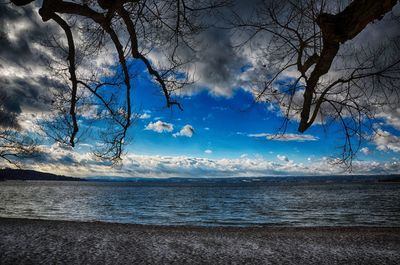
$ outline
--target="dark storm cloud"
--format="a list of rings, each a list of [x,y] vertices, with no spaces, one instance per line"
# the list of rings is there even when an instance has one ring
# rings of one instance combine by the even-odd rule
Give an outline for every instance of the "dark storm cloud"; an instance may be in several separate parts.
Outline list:
[[[50,22],[44,23],[37,13],[37,7],[30,5],[26,7],[18,7],[8,4],[0,6],[0,88],[7,97],[9,102],[3,106],[3,112],[12,113],[9,119],[2,118],[0,123],[10,123],[13,116],[20,114],[23,108],[46,110],[50,98],[49,89],[53,84],[49,84],[50,79],[37,76],[33,77],[23,77],[10,74],[5,75],[10,66],[19,67],[27,71],[41,67],[40,62],[49,59],[47,53],[39,50],[34,44],[47,39],[53,33],[59,32],[57,26]],[[220,10],[217,16],[204,16],[204,23],[211,26],[195,37],[194,47],[196,51],[194,55],[187,51],[179,51],[183,61],[189,61],[194,58],[194,67],[190,71],[196,82],[194,86],[195,90],[206,88],[214,95],[230,96],[234,88],[241,86],[245,88],[250,84],[241,81],[243,66],[263,66],[255,62],[254,57],[256,53],[266,42],[264,36],[252,47],[247,46],[240,49],[235,46],[245,40],[248,35],[243,32],[238,34],[236,30],[229,30],[231,20],[234,13],[244,19],[257,19],[257,10],[270,1],[263,0],[252,0],[246,1],[234,0],[230,6]],[[380,32],[384,32],[383,28],[388,29],[380,21],[376,27],[370,27],[369,31],[358,38],[368,37],[370,42],[382,40]],[[246,72],[247,78],[252,79],[262,78],[268,69],[254,69]],[[397,27],[390,27],[390,31],[396,31]],[[50,76],[50,73],[43,72],[44,76]],[[248,49],[246,54],[243,50]],[[396,5],[398,10],[400,5]]]
[[[36,40],[44,35],[47,31],[43,31],[43,25],[39,24],[37,20],[37,16],[31,7],[14,9],[11,5],[0,5],[0,58],[13,64],[17,64],[21,67],[25,67],[27,63],[32,62],[35,58],[30,45]],[[25,24],[23,23],[29,23],[30,29],[22,33],[16,41],[11,41],[9,36],[12,34],[16,26]]]
[[[209,86],[213,94],[229,96],[232,92],[232,88],[235,84],[236,79],[240,71],[240,68],[247,63],[246,59],[238,54],[233,46],[234,46],[228,32],[215,28],[205,31],[200,35],[197,50],[199,51],[196,55],[196,60],[195,73],[197,81],[202,85]]]
[[[0,76],[0,127],[11,127],[18,128],[17,119],[18,115],[22,113],[23,109],[33,111],[47,111],[51,102],[51,95],[48,88],[53,87],[60,87],[61,84],[53,80],[51,80],[46,77],[38,77],[27,79],[15,77],[9,78]]]
[[[243,47],[237,44],[244,43],[248,36],[244,33],[238,34],[237,29],[229,30],[232,26],[233,14],[237,14],[244,18],[253,17],[256,7],[263,1],[257,0],[241,1],[235,0],[228,6],[218,10],[219,12],[214,16],[206,16],[202,24],[209,25],[207,29],[201,32],[196,36],[195,47],[196,52],[194,55],[189,52],[185,53],[185,50],[181,51],[182,61],[194,61],[194,66],[188,73],[193,76],[196,82],[193,87],[195,91],[206,88],[214,95],[223,96],[231,96],[233,91],[240,84],[239,80],[243,67],[251,65],[251,61],[243,51]]]
[[[41,47],[38,43],[49,38],[52,34],[56,34],[58,29],[50,23],[43,23],[33,5],[25,7],[16,7],[10,4],[5,5],[0,5],[0,112],[0,127],[11,127],[18,128],[18,117],[24,109],[31,111],[48,111],[51,100],[51,89],[63,85],[49,78],[49,74],[44,65],[44,61],[50,60],[46,47]]]
[[[18,128],[17,117],[21,110],[17,111],[13,111],[13,108],[15,108],[15,104],[10,104],[10,101],[7,100],[7,95],[4,91],[0,89],[0,129],[1,127],[12,128]]]

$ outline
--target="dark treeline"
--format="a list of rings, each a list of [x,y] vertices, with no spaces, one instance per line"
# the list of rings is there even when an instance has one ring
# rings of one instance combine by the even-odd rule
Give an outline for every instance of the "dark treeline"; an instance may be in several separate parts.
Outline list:
[[[84,179],[77,178],[58,175],[30,170],[12,169],[7,168],[5,169],[1,169],[0,172],[0,181],[9,180],[47,180],[68,181],[83,181]]]

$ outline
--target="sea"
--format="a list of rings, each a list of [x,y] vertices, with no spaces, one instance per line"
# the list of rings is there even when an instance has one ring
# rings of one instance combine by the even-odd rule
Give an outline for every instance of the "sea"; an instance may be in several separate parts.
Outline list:
[[[129,182],[92,180],[86,181],[0,181],[0,217],[84,221],[97,221],[123,223],[161,225],[224,226],[319,226],[375,226],[379,227],[400,226],[400,183],[387,181],[362,181],[358,179],[328,178],[306,178],[293,178],[235,178],[219,180],[199,180],[189,179],[153,180],[149,181],[131,180]]]

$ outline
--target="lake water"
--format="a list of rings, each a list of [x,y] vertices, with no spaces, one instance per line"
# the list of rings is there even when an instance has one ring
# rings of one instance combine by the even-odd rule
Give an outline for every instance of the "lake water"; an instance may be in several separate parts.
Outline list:
[[[31,218],[62,220],[99,221],[144,224],[175,225],[238,226],[269,225],[298,226],[400,226],[400,184],[373,183],[359,184],[354,183],[338,184],[331,183],[321,184],[292,184],[281,185],[261,184],[247,185],[243,187],[225,184],[216,186],[180,185],[169,186],[153,184],[141,187],[131,183],[96,182],[6,181],[0,183],[0,217]]]

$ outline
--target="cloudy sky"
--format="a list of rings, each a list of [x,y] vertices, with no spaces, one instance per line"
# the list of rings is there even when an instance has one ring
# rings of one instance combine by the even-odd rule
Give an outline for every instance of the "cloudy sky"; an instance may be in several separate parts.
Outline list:
[[[199,53],[195,55],[197,61],[190,70],[195,77],[196,83],[180,93],[179,100],[184,110],[165,108],[165,101],[158,86],[153,83],[140,62],[132,62],[131,68],[139,75],[133,82],[133,107],[137,117],[128,134],[128,143],[122,165],[111,167],[109,162],[98,160],[91,152],[103,143],[92,135],[109,130],[103,121],[92,121],[90,117],[95,116],[97,108],[88,108],[80,119],[81,131],[85,131],[74,149],[54,142],[41,131],[38,124],[50,115],[52,98],[50,87],[64,86],[61,79],[50,78],[45,59],[57,56],[40,44],[41,40],[50,33],[58,34],[57,28],[50,23],[44,24],[37,15],[37,7],[17,8],[0,3],[0,90],[8,96],[1,110],[0,125],[11,124],[41,139],[41,147],[44,153],[36,157],[22,161],[25,167],[59,174],[79,176],[185,177],[215,177],[293,175],[325,175],[346,173],[342,167],[331,163],[334,158],[341,155],[344,139],[339,122],[332,122],[328,127],[317,123],[303,134],[297,132],[298,124],[296,120],[291,121],[284,135],[277,134],[283,123],[281,108],[274,104],[256,102],[253,94],[244,81],[256,73],[254,69],[255,60],[249,54],[249,49],[239,51],[233,47],[237,41],[228,31],[214,28],[202,32],[198,44]],[[369,141],[364,141],[353,164],[353,174],[391,174],[400,172],[400,105],[396,107],[380,109],[374,123],[375,132],[368,132]],[[112,60],[113,54],[106,54],[95,62],[101,66]],[[4,161],[0,161],[0,166],[8,166]]]

